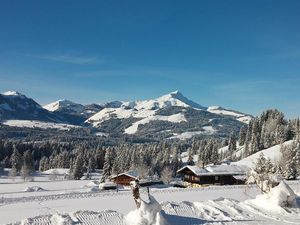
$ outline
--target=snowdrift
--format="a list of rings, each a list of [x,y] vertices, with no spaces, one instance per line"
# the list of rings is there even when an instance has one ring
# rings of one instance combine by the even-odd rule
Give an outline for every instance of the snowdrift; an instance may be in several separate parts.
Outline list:
[[[284,212],[286,211],[286,207],[298,208],[299,207],[297,201],[297,196],[291,188],[287,185],[285,181],[281,181],[279,185],[273,188],[269,192],[265,194],[259,195],[254,199],[250,200],[247,200],[246,203],[247,203],[258,208],[263,208],[264,210],[276,212]]]
[[[149,202],[141,201],[141,205],[140,208],[135,210],[131,212],[125,216],[125,221],[127,225],[166,225],[161,215],[161,206],[156,200],[153,196],[149,195]]]

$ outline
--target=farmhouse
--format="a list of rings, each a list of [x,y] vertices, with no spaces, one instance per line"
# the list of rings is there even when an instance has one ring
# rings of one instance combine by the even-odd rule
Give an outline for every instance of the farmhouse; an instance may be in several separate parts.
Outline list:
[[[142,178],[139,174],[139,172],[134,170],[130,170],[130,171],[118,174],[119,175],[114,175],[110,177],[110,180],[116,184],[127,186],[130,186],[130,182],[135,180],[138,179],[139,179],[139,183],[141,187],[154,185],[159,184],[163,184],[163,182],[157,178],[153,177],[148,177]]]
[[[243,169],[236,165],[220,164],[222,165],[212,165],[202,168],[198,166],[185,166],[178,170],[177,174],[183,175],[182,176],[183,181],[190,185],[207,185],[211,184],[220,185],[227,185],[240,184],[244,183],[243,178],[244,180],[245,172]]]
[[[123,185],[125,186],[129,186],[131,181],[135,181],[133,180],[138,179],[139,175],[137,171],[133,170],[126,172],[118,174],[118,175],[111,176],[110,180],[117,184]]]

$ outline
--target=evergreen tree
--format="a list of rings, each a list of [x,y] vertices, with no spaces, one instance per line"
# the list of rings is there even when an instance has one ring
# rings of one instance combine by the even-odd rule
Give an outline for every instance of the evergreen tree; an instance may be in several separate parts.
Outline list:
[[[247,126],[245,125],[241,127],[240,130],[239,135],[239,139],[238,141],[240,146],[244,145],[246,140],[247,130]]]
[[[76,158],[75,163],[73,169],[73,178],[76,180],[78,180],[83,176],[84,172],[84,165],[83,154],[81,153],[80,152]]]
[[[191,149],[190,150],[189,148],[188,153],[187,165],[194,165],[193,157]]]
[[[112,148],[108,148],[106,151],[104,161],[103,171],[103,175],[101,179],[101,182],[105,182],[106,178],[107,180],[108,178],[112,173],[112,169],[114,161],[115,155],[115,150]]]
[[[12,167],[13,168],[18,172],[20,171],[23,163],[22,157],[15,145],[13,147],[13,154],[12,154],[10,159]]]

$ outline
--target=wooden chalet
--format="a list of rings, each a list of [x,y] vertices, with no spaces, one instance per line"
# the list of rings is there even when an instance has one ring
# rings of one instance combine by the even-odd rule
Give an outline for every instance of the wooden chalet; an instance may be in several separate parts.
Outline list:
[[[133,181],[139,177],[138,172],[136,171],[127,171],[129,172],[125,172],[117,175],[113,175],[110,179],[112,181],[117,184],[127,186],[129,186],[131,181]]]
[[[218,185],[227,185],[242,184],[244,183],[243,179],[245,178],[245,172],[241,167],[234,165],[222,164],[220,165],[213,165],[203,168],[196,166],[185,166],[178,170],[176,174],[182,175],[183,182],[187,182],[187,184],[206,185],[211,185],[209,184]]]

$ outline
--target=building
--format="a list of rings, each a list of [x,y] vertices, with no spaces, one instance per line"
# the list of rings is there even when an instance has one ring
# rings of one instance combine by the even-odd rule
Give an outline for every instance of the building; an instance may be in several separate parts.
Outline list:
[[[127,172],[126,172],[118,174],[119,175],[114,175],[110,177],[110,180],[116,184],[122,185],[125,186],[130,186],[130,182],[136,180],[134,179],[139,179],[139,183],[141,187],[155,185],[163,184],[164,183],[160,180],[154,177],[150,177],[142,178],[141,177],[138,172],[139,171],[132,170]]]
[[[133,171],[130,171],[111,176],[110,180],[117,184],[126,186],[130,186],[130,182],[133,181],[139,177],[139,175],[137,171],[131,170]]]
[[[196,166],[185,166],[178,170],[176,174],[182,175],[182,179],[188,185],[196,186],[199,185],[208,185],[212,184],[217,185],[224,185],[243,184],[245,177],[245,171],[240,167],[236,165],[220,164],[222,165],[211,165],[203,168]]]

